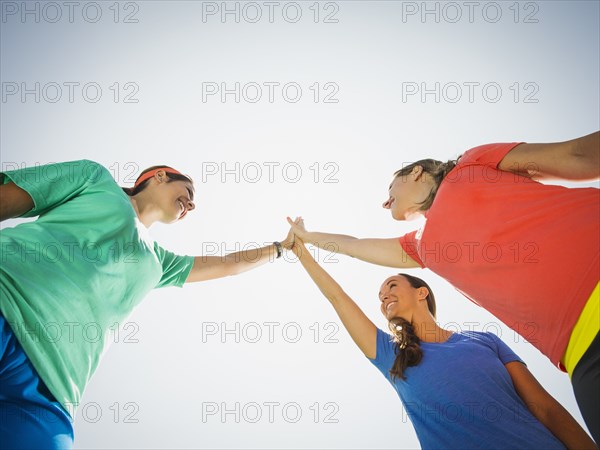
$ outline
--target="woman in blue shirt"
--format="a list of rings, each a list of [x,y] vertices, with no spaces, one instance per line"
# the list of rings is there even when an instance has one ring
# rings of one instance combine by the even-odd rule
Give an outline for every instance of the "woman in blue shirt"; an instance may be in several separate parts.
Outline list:
[[[496,336],[490,333],[472,332],[452,332],[439,327],[435,320],[435,300],[433,292],[423,280],[404,274],[394,275],[384,280],[379,293],[382,313],[388,322],[391,335],[377,328],[328,273],[316,263],[300,239],[296,236],[292,249],[315,283],[330,302],[354,341],[364,354],[382,373],[398,393],[411,420],[423,448],[507,448],[530,449],[597,448],[593,441],[567,411],[543,389],[516,354]],[[302,219],[298,218],[294,223],[303,228]]]

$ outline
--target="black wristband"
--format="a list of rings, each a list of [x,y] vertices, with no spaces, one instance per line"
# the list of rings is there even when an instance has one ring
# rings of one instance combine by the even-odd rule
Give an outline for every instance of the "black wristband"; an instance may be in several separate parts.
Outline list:
[[[275,245],[277,252],[277,257],[275,258],[279,258],[282,256],[283,252],[281,243],[277,241],[273,242],[273,244],[274,245]]]

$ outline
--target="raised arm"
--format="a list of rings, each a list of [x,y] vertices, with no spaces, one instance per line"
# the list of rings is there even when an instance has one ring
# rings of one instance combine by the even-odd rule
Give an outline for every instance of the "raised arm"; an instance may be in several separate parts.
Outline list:
[[[14,182],[10,182],[6,184],[0,185],[0,221],[21,216],[23,214],[29,211],[34,207],[34,203],[30,195],[26,191],[19,187]]]
[[[341,287],[313,258],[301,240],[296,235],[292,250],[298,257],[302,265],[323,294],[331,303],[346,329],[356,344],[360,349],[368,358],[373,359],[376,357],[376,343],[377,331],[376,327],[351,298],[345,293]]]
[[[289,218],[287,219],[295,235],[305,242],[309,243],[325,250],[336,253],[341,253],[371,263],[384,266],[398,268],[420,268],[419,264],[404,251],[399,242],[398,238],[380,239],[371,238],[361,239],[347,235],[316,232],[310,232],[306,231],[302,222],[296,223]]]
[[[579,138],[563,142],[554,143],[520,144],[510,151],[499,164],[499,169],[516,173],[533,179],[561,179],[579,181],[593,180],[600,178],[600,131]]]
[[[261,266],[267,262],[272,261],[277,258],[278,252],[276,245],[272,244],[261,248],[240,251],[222,256],[195,256],[194,263],[186,282],[186,283],[210,280],[239,274]],[[281,242],[282,250],[288,250],[292,247],[293,235],[290,229],[287,237]]]
[[[524,364],[515,361],[509,363],[505,366],[511,377],[516,391],[532,413],[546,428],[569,449],[586,449],[597,450],[598,448],[593,441],[563,406],[558,403],[539,383]]]

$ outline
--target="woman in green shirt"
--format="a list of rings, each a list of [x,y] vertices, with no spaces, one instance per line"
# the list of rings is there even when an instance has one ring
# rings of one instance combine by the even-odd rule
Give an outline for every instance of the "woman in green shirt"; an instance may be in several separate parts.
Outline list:
[[[190,178],[167,166],[157,166],[144,170],[132,188],[121,188],[103,165],[87,160],[31,167],[0,174],[0,219],[40,216],[34,221],[3,229],[0,238],[0,358],[0,431],[2,446],[71,448],[73,440],[71,418],[108,342],[110,325],[123,321],[151,289],[169,286],[182,287],[183,283],[208,280],[241,273],[281,256],[283,248],[290,249],[292,236],[262,248],[232,253],[225,256],[181,256],[164,249],[150,238],[148,228],[156,222],[175,223],[194,209],[194,186]],[[7,355],[20,355],[10,363]]]

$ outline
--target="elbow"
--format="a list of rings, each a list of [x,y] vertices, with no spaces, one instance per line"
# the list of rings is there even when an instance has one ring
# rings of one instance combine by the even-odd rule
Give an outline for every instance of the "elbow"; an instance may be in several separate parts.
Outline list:
[[[551,430],[561,426],[563,409],[559,404],[552,402],[545,403],[540,404],[529,404],[527,405],[532,414],[546,427]]]
[[[588,180],[600,178],[600,144],[596,136],[595,142],[578,142],[574,145],[571,146],[570,155],[576,177],[575,179],[582,180]]]
[[[344,254],[345,255],[354,258],[362,259],[361,254],[359,247],[359,238],[353,238],[343,247],[337,246],[336,253]]]
[[[242,264],[237,263],[233,261],[229,261],[225,264],[224,269],[223,277],[224,276],[233,276],[238,275],[246,271],[242,268]]]
[[[578,160],[574,161],[571,172],[571,176],[567,178],[574,181],[578,181],[582,182],[587,181],[592,181],[600,178],[600,161],[597,157],[595,160],[589,157],[581,156]]]

